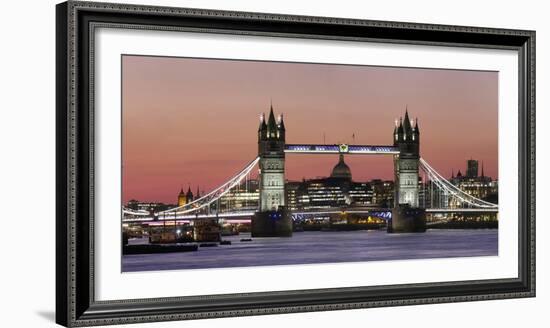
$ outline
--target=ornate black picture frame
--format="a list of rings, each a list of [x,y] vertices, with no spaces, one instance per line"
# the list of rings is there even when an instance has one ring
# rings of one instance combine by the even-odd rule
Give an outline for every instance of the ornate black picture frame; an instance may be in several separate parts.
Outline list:
[[[56,267],[56,322],[65,326],[82,326],[252,315],[330,310],[527,297],[535,297],[535,32],[531,31],[333,18],[237,12],[70,1],[57,5],[57,57],[56,61],[57,153],[56,186],[57,190]],[[408,45],[429,45],[494,49],[509,49],[517,52],[519,60],[519,112],[519,172],[518,216],[519,232],[519,277],[511,279],[495,279],[381,286],[361,286],[340,288],[161,298],[97,301],[94,296],[94,134],[94,104],[92,96],[94,55],[93,42],[96,26],[120,26],[125,28],[226,33],[264,36],[393,43]]]

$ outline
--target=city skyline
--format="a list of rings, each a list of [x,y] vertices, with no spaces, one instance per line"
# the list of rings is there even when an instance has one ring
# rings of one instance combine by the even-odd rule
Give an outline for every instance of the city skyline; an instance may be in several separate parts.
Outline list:
[[[466,160],[473,158],[483,162],[486,175],[498,179],[498,148],[497,117],[498,74],[494,72],[459,71],[319,64],[307,64],[131,56],[123,56],[123,202],[133,199],[158,202],[173,203],[179,190],[190,185],[208,191],[225,181],[258,155],[256,135],[259,113],[268,113],[271,101],[277,113],[284,113],[288,143],[339,143],[388,145],[392,143],[393,122],[408,108],[412,118],[419,118],[422,142],[421,154],[445,176],[450,176],[452,170],[465,172]],[[288,154],[286,161],[286,179],[295,181],[329,175],[338,155],[304,155]],[[374,179],[393,180],[393,164],[391,156],[351,156],[345,156],[355,181],[368,181]]]

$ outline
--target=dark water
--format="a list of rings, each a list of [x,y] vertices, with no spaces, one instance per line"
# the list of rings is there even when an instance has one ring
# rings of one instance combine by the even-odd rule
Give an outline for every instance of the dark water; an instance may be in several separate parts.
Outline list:
[[[242,234],[238,236],[224,237],[224,240],[231,240],[233,245],[220,245],[216,247],[201,247],[195,252],[137,255],[124,255],[122,261],[122,272],[161,270],[212,268],[322,263],[392,260],[482,256],[498,256],[498,229],[489,230],[429,230],[425,233],[412,234],[389,234],[384,231],[317,232],[297,232],[290,238],[255,238],[250,242],[239,242],[243,238],[249,238],[250,234]],[[131,240],[130,243],[147,243],[143,240]]]

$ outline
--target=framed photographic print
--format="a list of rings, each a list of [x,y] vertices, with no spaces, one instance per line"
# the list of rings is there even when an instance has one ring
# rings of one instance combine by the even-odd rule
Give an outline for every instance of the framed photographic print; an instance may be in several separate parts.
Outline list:
[[[57,323],[67,326],[81,326],[466,301],[535,296],[535,31],[531,31],[161,7],[70,1],[57,5]]]

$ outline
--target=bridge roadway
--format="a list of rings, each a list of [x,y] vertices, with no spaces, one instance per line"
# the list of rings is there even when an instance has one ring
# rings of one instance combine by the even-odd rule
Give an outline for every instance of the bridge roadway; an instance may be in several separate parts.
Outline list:
[[[286,153],[307,153],[336,154],[340,153],[353,154],[383,154],[394,155],[399,154],[399,149],[393,146],[377,145],[352,145],[342,144],[326,145],[304,144],[286,144],[284,151]]]
[[[176,217],[168,215],[164,216],[159,216],[157,221],[151,217],[143,217],[123,218],[122,223],[147,223],[179,220],[186,221],[192,221],[197,219],[216,218],[227,220],[239,220],[248,219],[252,217],[256,211],[254,210],[246,210],[246,211],[219,213],[184,215],[177,215]],[[327,215],[334,214],[343,214],[345,213],[352,214],[371,213],[382,212],[390,214],[382,217],[386,219],[391,219],[391,208],[378,208],[368,207],[366,208],[352,208],[348,209],[334,208],[326,208],[307,210],[292,212],[293,217],[294,216]],[[426,208],[426,213],[444,214],[449,213],[498,213],[498,208],[481,208],[477,209],[473,208]]]

